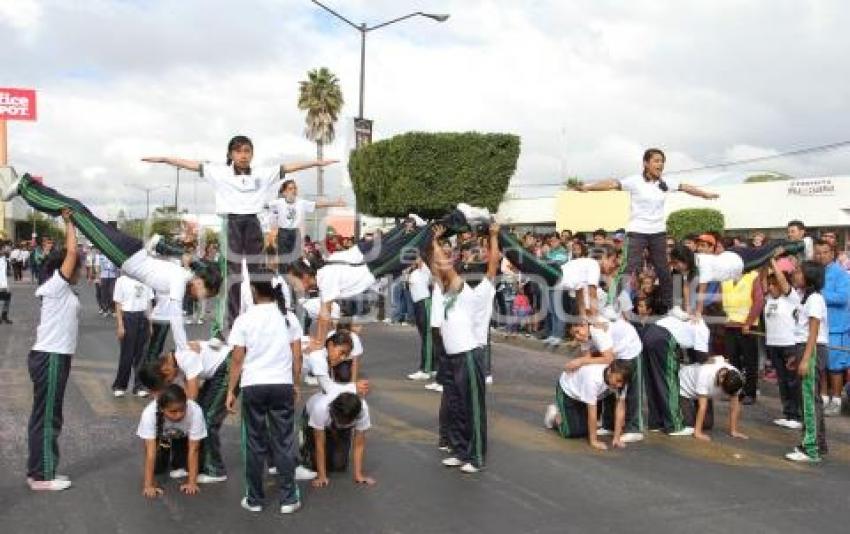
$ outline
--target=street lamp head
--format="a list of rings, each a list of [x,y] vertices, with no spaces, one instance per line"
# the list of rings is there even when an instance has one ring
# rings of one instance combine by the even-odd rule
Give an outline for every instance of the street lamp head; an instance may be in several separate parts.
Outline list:
[[[437,14],[421,13],[421,15],[432,19],[438,22],[444,22],[448,20],[450,16],[449,14]]]

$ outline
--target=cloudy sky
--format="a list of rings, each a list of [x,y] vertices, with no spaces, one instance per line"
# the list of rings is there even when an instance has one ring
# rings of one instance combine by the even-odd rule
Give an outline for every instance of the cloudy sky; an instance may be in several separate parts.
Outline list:
[[[685,2],[638,0],[326,0],[328,4],[356,22],[376,23],[414,11],[451,14],[446,24],[419,17],[372,33],[367,40],[366,116],[375,120],[376,140],[410,130],[511,132],[522,136],[522,153],[511,191],[520,196],[546,196],[556,189],[547,186],[574,174],[590,180],[638,171],[641,151],[649,145],[667,149],[669,170],[765,155],[849,139],[850,75],[845,67],[850,43],[850,3],[840,0],[708,0]],[[306,0],[0,0],[0,31],[5,39],[1,87],[31,87],[39,90],[39,122],[9,123],[10,161],[18,170],[43,175],[49,184],[71,191],[109,218],[122,208],[137,216],[144,213],[144,197],[130,185],[174,184],[174,170],[139,162],[144,155],[168,155],[222,161],[229,137],[240,132],[254,138],[258,164],[313,158],[316,148],[303,138],[303,114],[296,107],[298,83],[309,69],[326,66],[339,76],[346,101],[338,142],[328,150],[331,157],[343,157],[351,143],[346,127],[358,104],[359,35]],[[778,159],[757,167],[797,175],[850,174],[850,148],[803,158]],[[199,212],[211,209],[212,194],[195,176],[185,175],[181,187],[181,204]],[[341,166],[330,172],[330,196],[347,195]],[[303,193],[314,191],[314,173],[299,175]],[[164,203],[172,190],[153,193],[153,203]]]

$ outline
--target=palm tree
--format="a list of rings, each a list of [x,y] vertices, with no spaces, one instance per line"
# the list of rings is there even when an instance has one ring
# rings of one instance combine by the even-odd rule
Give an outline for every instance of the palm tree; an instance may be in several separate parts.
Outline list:
[[[332,143],[335,137],[334,125],[338,119],[338,115],[344,103],[343,97],[337,76],[324,67],[308,71],[306,80],[299,82],[300,88],[298,102],[298,108],[307,112],[305,121],[306,123],[304,132],[306,137],[317,144],[317,159],[322,161],[324,145]],[[317,196],[321,197],[323,193],[323,169],[320,165],[317,169]]]

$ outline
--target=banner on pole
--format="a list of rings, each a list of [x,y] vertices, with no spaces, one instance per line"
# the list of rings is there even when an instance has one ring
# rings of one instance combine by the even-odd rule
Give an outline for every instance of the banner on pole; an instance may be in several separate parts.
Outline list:
[[[0,88],[0,120],[12,120],[33,121],[37,120],[37,110],[36,91],[32,89]]]
[[[371,144],[372,140],[372,131],[373,121],[369,119],[359,118],[354,118],[355,134],[355,147],[358,148]]]

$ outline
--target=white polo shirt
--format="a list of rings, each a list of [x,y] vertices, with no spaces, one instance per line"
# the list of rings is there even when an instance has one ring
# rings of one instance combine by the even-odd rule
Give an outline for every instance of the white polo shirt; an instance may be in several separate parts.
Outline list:
[[[202,352],[198,353],[190,349],[175,351],[175,361],[187,380],[198,378],[202,380],[207,380],[213,377],[232,350],[232,346],[222,345],[218,350],[211,348],[207,341],[200,342]]]
[[[227,344],[234,347],[240,346],[245,347],[246,353],[241,379],[242,387],[270,384],[293,384],[293,357],[291,343],[300,341],[302,334],[300,325],[292,314],[287,314],[288,324],[275,302],[254,305],[234,321]]]
[[[296,229],[304,231],[304,222],[306,213],[313,213],[316,208],[316,203],[308,200],[297,198],[291,203],[284,198],[278,198],[269,203],[269,208],[270,212],[269,221],[270,227],[284,229],[292,230]]]
[[[585,288],[588,286],[599,286],[600,277],[601,273],[599,263],[595,259],[589,258],[577,258],[567,262],[561,266],[562,276],[559,282],[559,287],[566,290],[573,291]]]
[[[328,262],[340,262],[327,264],[319,269],[316,276],[317,285],[319,290],[321,302],[329,302],[338,299],[356,296],[368,290],[375,284],[376,280],[364,262],[364,257],[357,245],[347,250],[335,253],[329,256]]]
[[[709,346],[709,330],[705,322],[701,320],[697,323],[693,323],[688,320],[684,321],[668,315],[657,322],[657,326],[664,328],[670,332],[679,347],[686,349],[693,349],[700,352],[708,352]]]
[[[596,405],[598,399],[603,397],[613,390],[605,383],[604,377],[604,373],[607,366],[604,364],[589,364],[581,367],[577,370],[572,372],[562,372],[559,382],[561,388],[568,397],[579,401],[589,405]]]
[[[643,347],[639,334],[632,324],[621,317],[610,323],[609,331],[613,344],[613,352],[616,359],[623,360],[632,360],[641,354]]]
[[[665,204],[666,194],[659,186],[658,182],[647,182],[642,174],[637,174],[619,180],[621,189],[630,193],[630,213],[627,231],[645,234],[654,234],[666,232]],[[679,191],[680,183],[676,178],[663,178],[668,187],[668,192]]]
[[[410,293],[413,302],[419,302],[431,296],[430,286],[431,272],[427,265],[424,264],[420,267],[412,270],[409,276],[408,281]]]
[[[781,295],[778,299],[766,294],[764,310],[766,338],[766,345],[773,347],[787,347],[795,345],[796,341],[795,335],[797,311],[801,304],[799,294],[793,287],[787,295]]]
[[[492,317],[493,309],[493,300],[496,294],[496,290],[491,281],[485,277],[473,290],[477,301],[476,308],[473,318],[474,324],[474,333],[478,347],[484,347],[488,345],[489,339],[490,322]]]
[[[0,255],[0,290],[8,290],[7,267],[7,261],[6,256]]]
[[[79,314],[80,304],[77,296],[58,268],[50,278],[36,289],[35,296],[41,299],[41,306],[40,319],[36,333],[36,341],[32,350],[48,353],[71,355],[76,351],[79,325]]]
[[[695,261],[699,276],[699,283],[721,282],[740,279],[742,275],[744,266],[741,256],[731,251],[725,251],[718,255],[710,254],[695,254]]]
[[[707,397],[717,397],[723,394],[722,389],[716,383],[716,378],[718,371],[725,368],[730,369],[736,369],[724,360],[721,355],[704,364],[693,364],[682,366],[679,371],[680,396],[690,399],[695,399],[702,396]]]
[[[187,403],[185,414],[181,421],[172,421],[162,416],[162,435],[174,438],[186,437],[191,441],[199,441],[207,437],[207,430],[202,410],[196,402],[190,399]],[[142,413],[137,430],[137,436],[146,440],[159,438],[156,433],[157,407],[157,401],[155,400],[147,405]]]
[[[142,283],[125,275],[120,275],[116,282],[113,299],[115,303],[120,304],[122,312],[144,312],[148,310],[154,297],[153,290],[149,287]]]
[[[435,283],[432,290],[431,299],[431,328],[441,328],[444,318],[444,300],[442,290],[439,284]]]
[[[812,293],[799,308],[795,331],[795,339],[797,344],[804,344],[808,342],[809,328],[809,318],[815,318],[820,320],[817,340],[817,344],[828,344],[828,311],[824,297],[819,293]]]
[[[250,175],[235,175],[232,166],[218,164],[206,163],[201,166],[200,176],[208,180],[213,187],[215,193],[216,207],[216,213],[220,215],[233,214],[258,214],[262,212],[269,198],[282,181],[280,166],[266,167],[252,167]]]
[[[310,397],[306,404],[310,427],[317,430],[323,430],[331,426],[330,405],[336,399],[341,392],[333,392],[331,393],[317,393]],[[371,426],[368,406],[365,400],[361,398],[361,404],[362,408],[358,417],[356,417],[353,423],[353,427],[356,431],[361,432],[367,431]]]
[[[479,346],[478,338],[475,334],[475,317],[478,312],[479,305],[477,296],[467,284],[463,283],[462,289],[457,293],[443,294],[444,309],[441,327],[441,334],[445,350],[447,355],[453,355],[462,354],[473,350]]]

